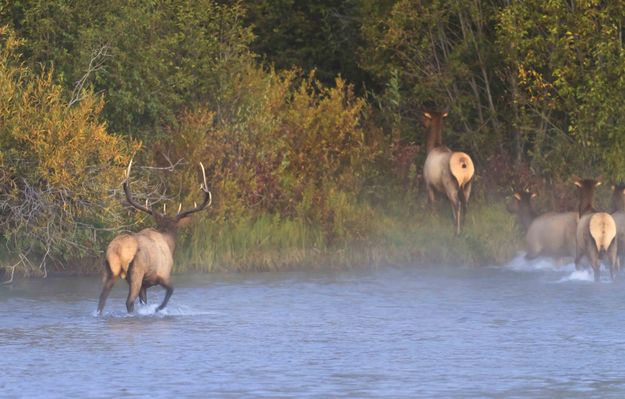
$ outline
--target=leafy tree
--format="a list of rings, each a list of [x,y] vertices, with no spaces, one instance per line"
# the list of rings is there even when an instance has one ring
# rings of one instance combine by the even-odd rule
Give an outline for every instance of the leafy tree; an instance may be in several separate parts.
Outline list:
[[[518,80],[519,92],[515,100],[519,104],[522,127],[530,133],[527,137],[530,152],[538,170],[562,178],[574,173],[602,172],[613,178],[625,179],[625,161],[621,155],[625,148],[624,107],[623,95],[624,89],[625,52],[622,43],[625,6],[624,2],[549,2],[529,1],[512,3],[499,15],[500,45]]]
[[[176,125],[176,116],[186,108],[191,108],[198,103],[207,103],[217,110],[224,105],[221,99],[229,84],[236,79],[242,65],[250,63],[253,58],[247,47],[252,37],[250,30],[240,23],[245,13],[241,4],[221,5],[212,0],[192,1],[140,1],[128,2],[116,0],[110,2],[29,0],[11,4],[0,11],[0,21],[10,22],[25,41],[22,51],[31,67],[54,65],[57,71],[55,77],[70,93],[77,87],[90,87],[97,93],[103,93],[106,99],[103,114],[111,130],[140,137],[150,142],[159,137],[165,125]],[[77,90],[73,97],[78,100],[81,92]]]
[[[450,142],[469,150],[480,161],[487,159],[497,148],[496,143],[504,142],[503,128],[506,115],[506,103],[500,100],[503,94],[501,82],[498,75],[497,55],[494,51],[495,15],[499,6],[485,1],[469,2],[449,0],[426,2],[411,0],[398,0],[389,8],[380,8],[381,16],[369,19],[369,25],[363,29],[369,41],[368,52],[363,53],[362,63],[383,82],[391,82],[396,78],[400,91],[398,112],[411,120],[413,133],[423,108],[451,108],[450,118],[452,125],[446,134]]]
[[[250,47],[256,53],[265,57],[267,61],[278,69],[285,70],[297,67],[309,72],[315,69],[317,78],[325,84],[332,85],[338,75],[359,86],[371,83],[370,77],[358,64],[358,51],[363,42],[360,32],[362,13],[361,0],[330,0],[314,1],[276,0],[262,0],[245,4],[248,10],[246,21],[253,26],[255,38]]]

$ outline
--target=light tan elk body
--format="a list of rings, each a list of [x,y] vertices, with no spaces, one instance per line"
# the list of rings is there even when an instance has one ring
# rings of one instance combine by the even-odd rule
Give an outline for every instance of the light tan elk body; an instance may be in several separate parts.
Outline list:
[[[617,231],[617,252],[619,260],[619,266],[622,265],[625,260],[625,185],[621,184],[613,187],[612,201],[613,209],[612,216],[615,222]]]
[[[583,181],[577,178],[573,180],[577,187],[578,193],[578,210],[570,212],[551,212],[543,214],[533,219],[527,230],[526,239],[526,259],[533,259],[539,256],[546,256],[558,259],[566,257],[575,258],[577,249],[577,225],[580,217],[580,213],[584,213],[593,209],[592,205],[596,181]]]
[[[526,236],[527,253],[525,258],[533,259],[539,256],[546,256],[556,258],[569,257],[574,258],[576,251],[576,229],[579,216],[577,212],[566,212],[560,213],[554,212],[550,212],[539,216],[530,224]]]
[[[203,194],[203,202],[191,209],[181,212],[180,207],[176,216],[172,217],[136,203],[132,197],[128,183],[132,162],[128,167],[123,187],[127,200],[131,206],[152,216],[156,224],[156,228],[147,228],[137,233],[119,235],[112,240],[107,249],[105,263],[105,277],[102,291],[99,299],[98,313],[101,313],[110,292],[118,278],[126,279],[129,285],[129,291],[126,303],[127,311],[133,312],[135,299],[140,296],[141,301],[145,303],[147,299],[146,289],[157,284],[165,288],[166,292],[164,299],[157,311],[162,310],[167,304],[173,292],[173,287],[171,283],[171,274],[176,243],[177,229],[187,224],[190,220],[190,215],[207,207],[211,201],[211,194],[207,188],[205,171],[202,165],[203,183],[200,187]]]
[[[432,112],[424,112],[424,119],[425,125],[428,130],[427,143],[428,154],[425,161],[423,172],[430,204],[435,201],[436,192],[444,193],[450,201],[456,229],[456,235],[460,233],[462,219],[464,215],[471,192],[472,180],[475,172],[473,162],[469,155],[463,152],[454,152],[442,144],[442,127],[443,119],[447,116],[447,112]]]
[[[611,278],[615,279],[619,267],[617,257],[617,241],[616,237],[617,231],[616,224],[613,218],[609,213],[601,212],[596,212],[592,206],[592,198],[595,188],[601,184],[600,180],[584,179],[585,180],[578,179],[574,183],[590,194],[590,206],[583,208],[579,207],[580,218],[576,231],[576,249],[575,264],[577,269],[581,269],[581,261],[584,256],[588,258],[594,273],[594,277],[595,281],[599,281],[600,273],[600,260],[602,254],[606,254],[609,262]]]

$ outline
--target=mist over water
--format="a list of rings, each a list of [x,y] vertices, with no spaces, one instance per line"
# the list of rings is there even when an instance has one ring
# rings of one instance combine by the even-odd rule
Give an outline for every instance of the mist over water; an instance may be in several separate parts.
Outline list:
[[[612,283],[606,269],[597,285],[588,271],[577,272],[572,264],[557,265],[547,260],[525,261],[521,254],[504,266],[479,268],[440,266],[317,273],[283,273],[174,276],[175,291],[167,310],[154,314],[164,292],[158,287],[148,290],[148,303],[129,316],[125,311],[126,282],[117,283],[101,316],[94,315],[100,288],[98,278],[51,277],[45,280],[24,280],[0,288],[0,388],[1,397],[202,397],[255,398],[480,397],[620,398],[625,396],[625,277]]]

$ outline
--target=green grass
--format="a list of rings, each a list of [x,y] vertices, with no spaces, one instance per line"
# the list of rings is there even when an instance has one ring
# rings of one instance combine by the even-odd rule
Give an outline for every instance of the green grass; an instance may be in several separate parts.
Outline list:
[[[473,204],[467,216],[464,231],[460,236],[455,235],[448,209],[441,208],[441,212],[432,212],[428,209],[419,209],[410,214],[385,215],[381,212],[371,212],[372,217],[367,223],[371,231],[364,237],[344,241],[337,245],[326,245],[322,228],[312,228],[297,220],[285,220],[275,216],[264,216],[254,221],[248,220],[231,226],[195,225],[182,241],[177,257],[176,271],[268,271],[327,268],[346,268],[392,264],[450,264],[491,265],[502,264],[511,258],[519,248],[520,238],[514,219],[505,209],[503,205],[479,204]]]

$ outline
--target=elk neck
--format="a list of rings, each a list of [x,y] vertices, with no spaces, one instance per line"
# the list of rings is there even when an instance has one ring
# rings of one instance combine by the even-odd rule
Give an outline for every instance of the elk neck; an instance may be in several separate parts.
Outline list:
[[[162,236],[165,241],[170,249],[172,254],[174,253],[176,248],[177,228],[176,226],[163,225],[159,225],[156,229]]]
[[[428,127],[426,142],[426,148],[428,154],[434,148],[442,146],[442,138],[443,116],[439,113],[431,113],[433,114]]]
[[[582,216],[587,213],[591,213],[595,212],[595,209],[593,205],[592,206],[593,198],[592,200],[593,195],[591,194],[589,199],[586,199],[580,202],[578,210],[579,215]]]
[[[578,210],[579,216],[589,213],[595,212],[595,209],[593,205],[594,201],[594,196],[597,183],[593,180],[589,179],[581,181],[579,188],[579,201]]]

